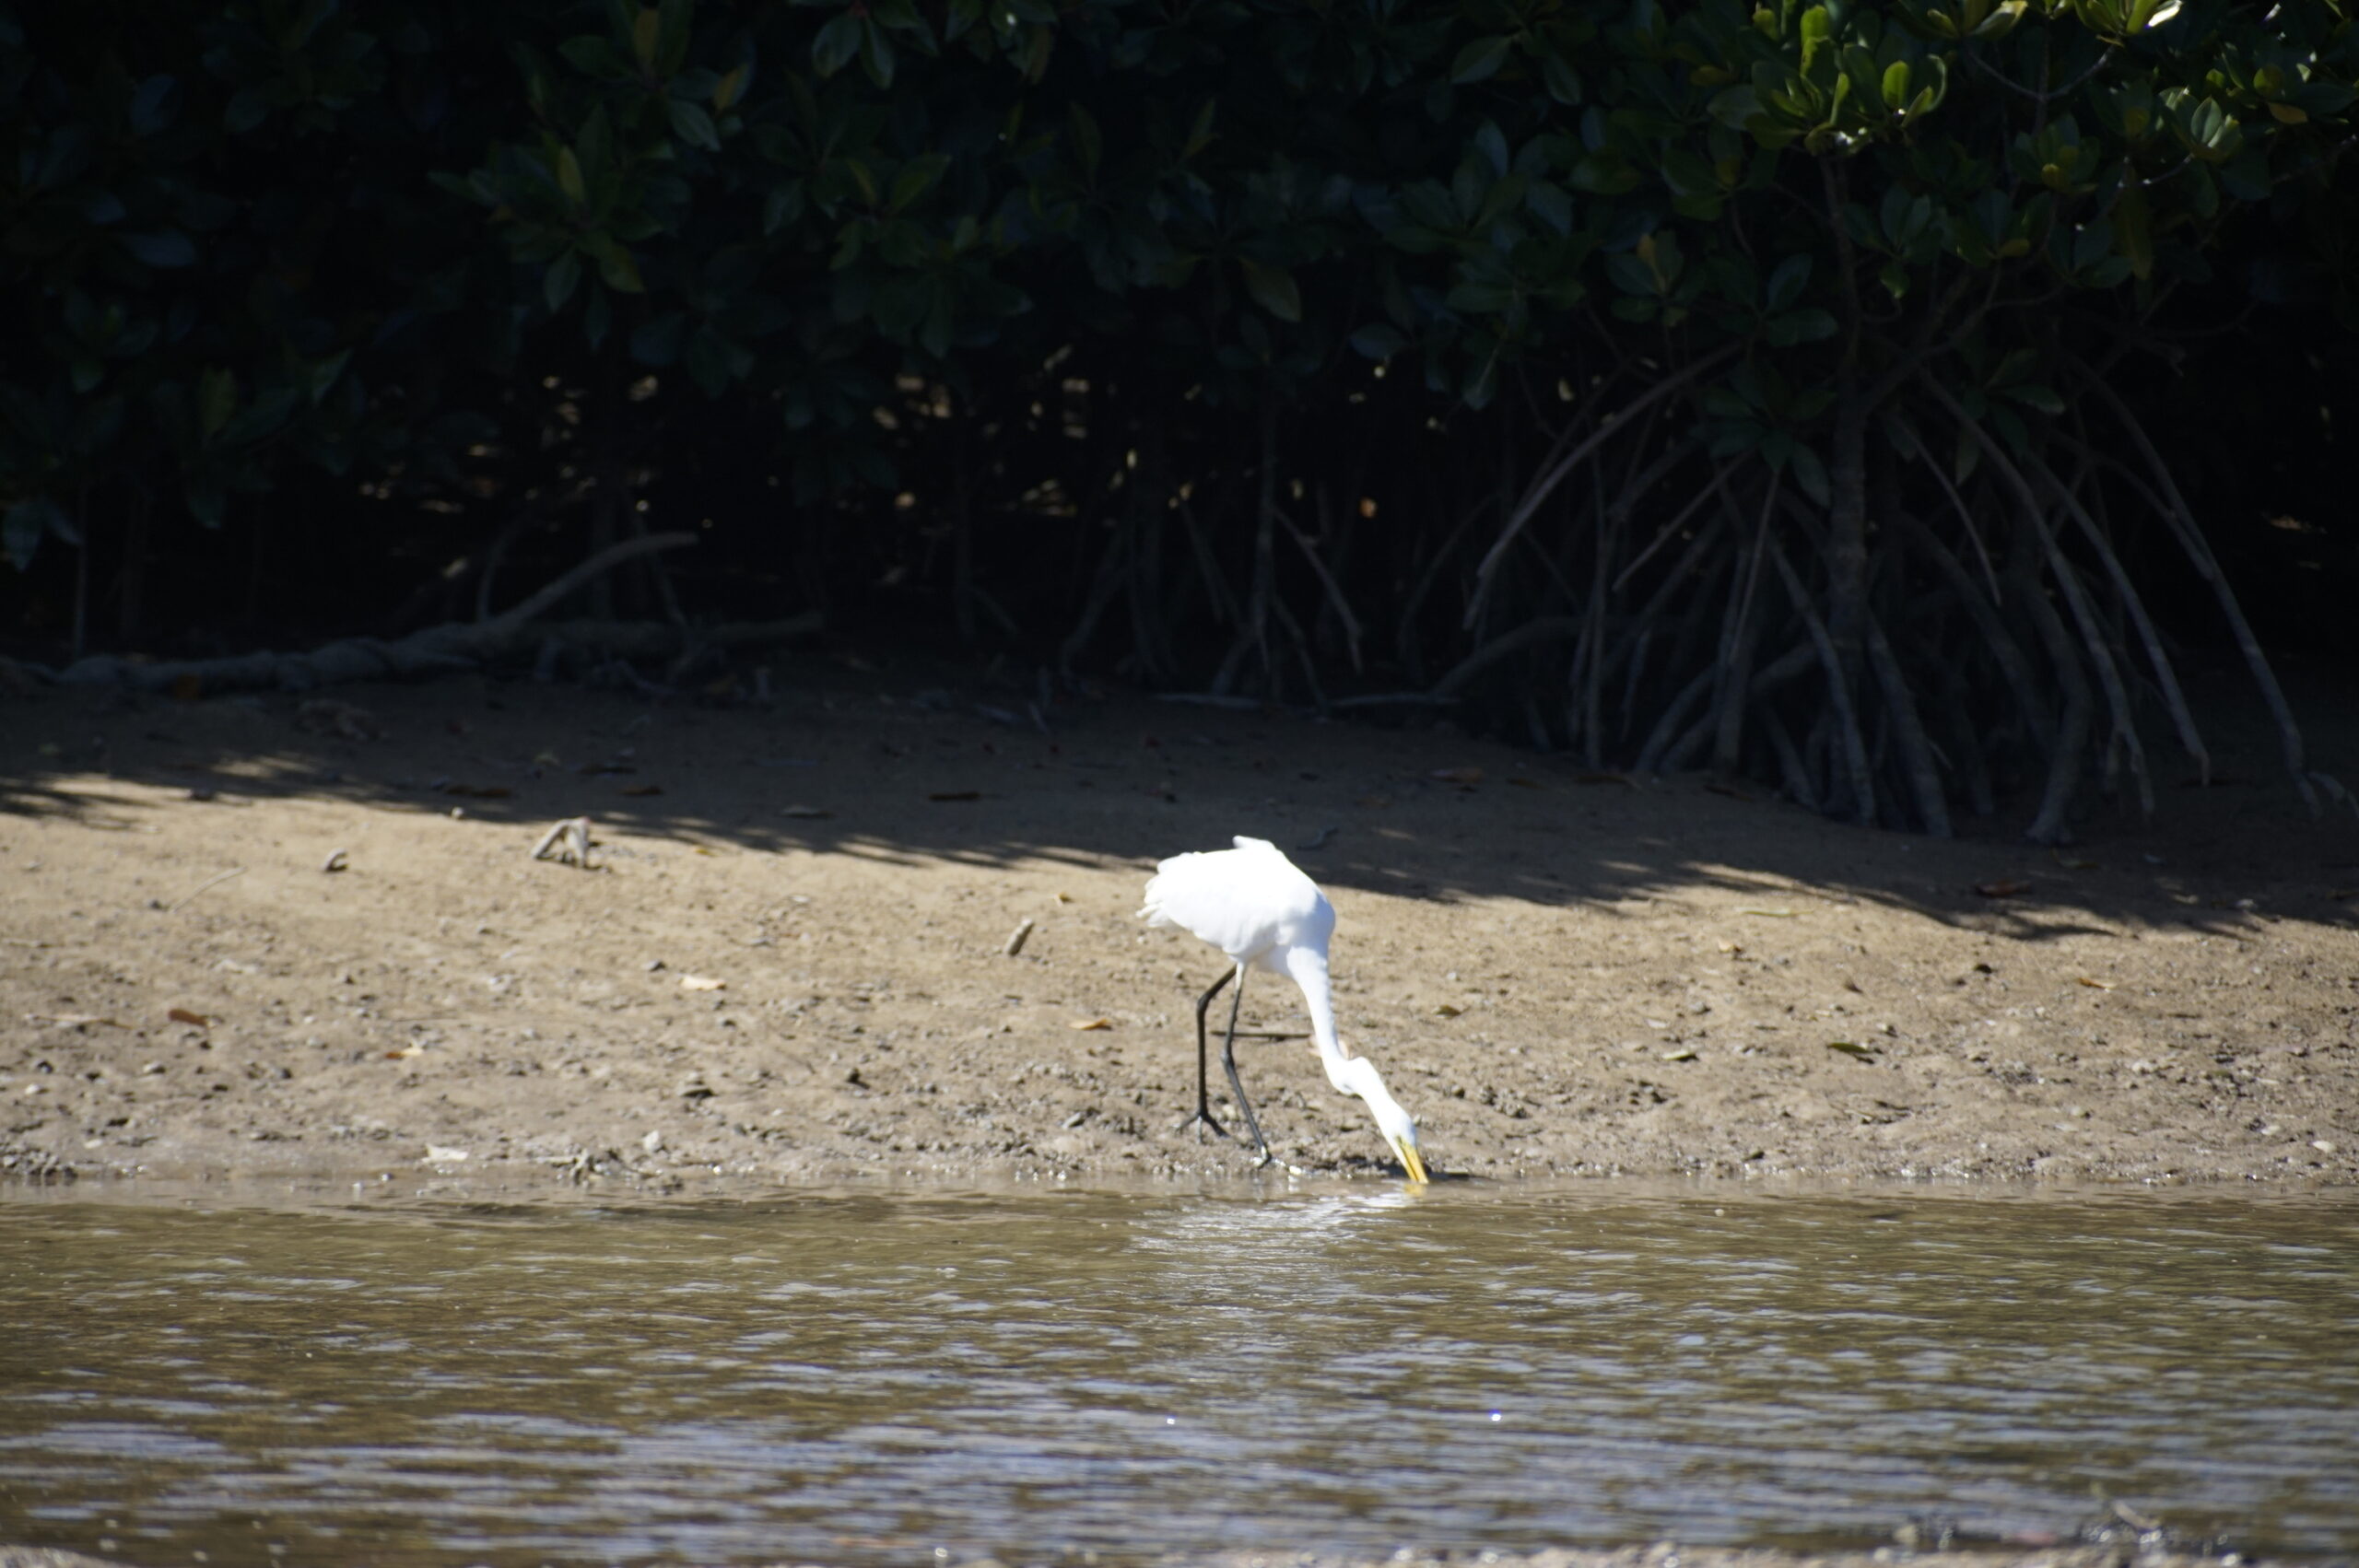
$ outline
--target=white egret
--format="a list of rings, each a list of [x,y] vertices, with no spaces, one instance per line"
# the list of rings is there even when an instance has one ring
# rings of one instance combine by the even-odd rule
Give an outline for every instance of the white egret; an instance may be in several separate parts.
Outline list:
[[[1181,854],[1160,861],[1145,890],[1143,916],[1152,927],[1180,927],[1226,953],[1235,966],[1201,995],[1196,1006],[1199,1061],[1197,1109],[1180,1126],[1201,1125],[1225,1138],[1230,1135],[1212,1115],[1208,1095],[1206,1010],[1224,986],[1236,982],[1223,1058],[1227,1079],[1265,1165],[1272,1156],[1239,1081],[1233,1050],[1246,976],[1251,966],[1290,977],[1300,988],[1309,1015],[1312,1037],[1332,1084],[1364,1100],[1412,1181],[1428,1180],[1414,1121],[1390,1094],[1371,1060],[1352,1055],[1337,1036],[1331,997],[1328,948],[1336,919],[1332,906],[1312,881],[1271,842],[1240,836],[1232,849]]]

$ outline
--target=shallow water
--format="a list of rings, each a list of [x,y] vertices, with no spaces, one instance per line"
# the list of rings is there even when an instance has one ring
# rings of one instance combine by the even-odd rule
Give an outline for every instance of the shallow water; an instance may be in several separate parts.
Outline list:
[[[1590,1545],[1650,1539],[1804,1545],[1877,1538],[1924,1514],[1993,1534],[2069,1530],[2113,1496],[2252,1549],[2307,1555],[2359,1552],[2359,1203],[2200,1198],[1520,1194],[1443,1188],[1264,1197],[1074,1193],[793,1198],[748,1205],[492,1212],[238,1210],[47,1201],[0,1206],[0,1539],[94,1550],[132,1562],[531,1564],[546,1560],[893,1562],[974,1555],[1133,1561],[1203,1548]]]

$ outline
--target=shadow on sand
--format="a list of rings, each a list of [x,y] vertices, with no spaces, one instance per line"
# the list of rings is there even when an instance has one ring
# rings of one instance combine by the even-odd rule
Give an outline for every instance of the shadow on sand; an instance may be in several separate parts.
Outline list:
[[[598,826],[765,850],[803,849],[898,862],[1135,864],[1243,833],[1273,839],[1324,884],[1436,901],[1507,899],[1605,908],[1676,888],[1718,887],[1774,904],[1795,892],[1900,907],[1949,925],[2036,942],[2125,921],[2232,933],[2265,916],[2346,925],[2359,898],[2359,825],[2347,815],[2313,820],[2274,771],[2274,742],[2231,673],[2197,680],[2215,752],[2214,783],[2196,789],[2178,758],[2162,759],[2161,809],[2148,824],[2096,802],[2073,848],[2053,851],[2020,842],[2018,815],[1974,823],[1950,842],[1833,823],[1748,788],[1593,772],[1567,759],[1460,737],[1446,724],[1402,730],[1114,696],[1065,698],[1039,725],[975,671],[905,657],[879,670],[814,655],[783,660],[777,702],[733,708],[479,677],[191,703],[102,692],[56,692],[11,704],[0,748],[0,811],[131,828],[163,798],[218,804],[307,796],[509,824],[534,837],[557,818],[588,814]],[[2310,673],[2293,683],[2318,767],[2359,771],[2359,709],[2348,674]]]

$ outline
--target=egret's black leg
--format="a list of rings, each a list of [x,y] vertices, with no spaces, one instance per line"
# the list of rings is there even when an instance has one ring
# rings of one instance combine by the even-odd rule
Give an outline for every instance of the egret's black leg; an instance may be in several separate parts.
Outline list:
[[[1212,1115],[1209,1104],[1207,1071],[1208,1047],[1206,1013],[1210,1004],[1220,991],[1242,972],[1236,968],[1224,973],[1200,998],[1195,1008],[1199,1049],[1199,1097],[1196,1111],[1174,1126],[1174,1131],[1184,1130],[1190,1127],[1207,1128],[1225,1140],[1231,1135]]]
[[[1260,1156],[1255,1168],[1267,1165],[1273,1157],[1243,1090],[1234,1058],[1234,1047],[1241,1001],[1243,971],[1240,966],[1238,989],[1232,1000],[1232,1010],[1224,1047],[1224,1068],[1238,1106],[1252,1134]]]

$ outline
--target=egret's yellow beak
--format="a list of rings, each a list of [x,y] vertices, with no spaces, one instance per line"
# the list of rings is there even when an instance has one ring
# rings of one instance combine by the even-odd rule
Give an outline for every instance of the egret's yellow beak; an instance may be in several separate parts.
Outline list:
[[[1391,1141],[1410,1181],[1421,1184],[1427,1183],[1429,1179],[1426,1167],[1417,1148],[1404,1139],[1393,1138]]]

